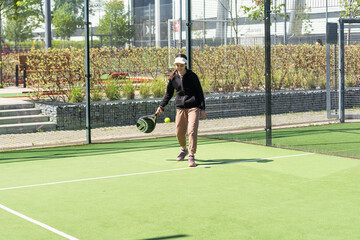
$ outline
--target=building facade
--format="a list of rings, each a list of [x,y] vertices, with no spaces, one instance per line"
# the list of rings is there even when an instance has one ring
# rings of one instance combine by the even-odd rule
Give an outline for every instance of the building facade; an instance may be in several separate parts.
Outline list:
[[[251,44],[263,44],[264,28],[263,22],[255,21],[251,21],[244,13],[242,6],[250,7],[254,4],[252,0],[198,0],[196,1],[191,1],[192,34],[193,46],[214,45],[225,45],[237,43],[246,45]],[[313,43],[319,38],[325,41],[326,29],[326,22],[337,22],[341,16],[341,0],[272,0],[273,5],[278,6],[280,10],[280,15],[272,15],[272,23],[271,27],[272,39],[273,44],[296,43]],[[180,47],[185,46],[186,33],[185,14],[185,0],[131,0],[132,12],[137,33],[133,41],[134,46],[159,46]],[[160,32],[157,32],[156,24],[159,22],[156,17],[156,4],[160,4]],[[355,37],[360,31],[353,29],[352,32]],[[287,14],[289,18],[282,17],[281,14]],[[160,43],[155,42],[157,37],[160,39]]]
[[[131,10],[133,18],[133,22],[136,30],[136,35],[133,41],[133,45],[137,47],[148,47],[161,46],[159,47],[167,46],[168,26],[168,20],[173,18],[172,10],[173,6],[173,0],[131,0]],[[161,27],[158,31],[157,26]]]

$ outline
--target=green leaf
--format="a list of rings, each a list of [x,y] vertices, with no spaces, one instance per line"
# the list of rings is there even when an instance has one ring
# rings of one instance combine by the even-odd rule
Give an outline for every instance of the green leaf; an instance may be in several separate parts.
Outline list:
[[[102,75],[101,74],[100,79],[105,80],[107,80],[109,78],[110,74],[107,73]]]

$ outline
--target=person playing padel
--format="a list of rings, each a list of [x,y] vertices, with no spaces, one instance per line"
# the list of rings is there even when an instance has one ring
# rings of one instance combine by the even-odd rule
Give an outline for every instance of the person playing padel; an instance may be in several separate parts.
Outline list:
[[[176,137],[181,147],[181,151],[177,158],[177,161],[183,161],[188,154],[188,163],[189,167],[196,167],[195,159],[195,155],[197,148],[197,139],[200,115],[202,118],[206,118],[205,104],[205,100],[202,88],[198,76],[186,67],[187,63],[187,57],[183,54],[176,55],[175,62],[176,68],[169,77],[169,81],[167,87],[165,95],[158,108],[155,114],[161,114],[176,90],[176,97],[175,101],[176,109],[176,117],[175,121],[176,125]],[[188,132],[189,144],[187,149],[186,133]]]

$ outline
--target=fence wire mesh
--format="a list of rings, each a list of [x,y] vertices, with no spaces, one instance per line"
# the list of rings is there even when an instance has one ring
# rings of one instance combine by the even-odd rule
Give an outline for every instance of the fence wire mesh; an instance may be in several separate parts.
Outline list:
[[[154,2],[137,6],[135,1],[134,9],[136,34],[131,48],[122,49],[110,48],[91,48],[91,112],[92,141],[96,142],[147,138],[152,137],[175,136],[175,105],[173,99],[160,117],[154,132],[147,134],[139,132],[135,125],[139,117],[154,113],[163,96],[170,72],[174,69],[173,61],[177,53],[186,53],[186,25],[184,0],[181,7],[179,1],[169,1],[163,4],[167,14],[162,15],[160,24],[161,32],[160,43],[156,42]],[[264,66],[264,23],[260,21],[250,21],[241,10],[240,5],[252,6],[252,1],[228,1],[208,0],[206,1],[192,1],[191,15],[192,21],[192,70],[199,76],[206,99],[207,119],[200,121],[199,134],[204,136],[213,134],[259,130],[265,140],[265,89]],[[273,129],[292,126],[323,124],[335,122],[338,109],[338,85],[337,80],[338,70],[336,50],[337,46],[330,46],[331,116],[326,113],[327,104],[326,89],[327,84],[326,71],[326,16],[329,22],[336,22],[340,17],[340,1],[279,1],[273,3],[280,7],[281,12],[289,14],[289,18],[272,15],[272,56],[272,119]],[[55,131],[47,131],[45,122],[36,119],[32,130],[27,130],[23,125],[16,125],[31,120],[17,119],[8,121],[9,115],[0,115],[0,150],[31,147],[81,144],[86,142],[86,129],[84,95],[84,52],[75,50],[68,50],[43,52],[39,50],[31,51],[28,56],[27,88],[15,88],[15,66],[18,62],[16,54],[3,55],[3,79],[7,79],[4,89],[0,89],[0,98],[3,106],[0,111],[6,112],[9,105],[16,105],[20,112],[27,113],[24,102],[29,102],[44,115],[48,116],[49,122],[55,123]],[[349,44],[346,48],[346,113],[352,113],[359,108],[360,75],[356,61],[359,57],[359,37],[357,29],[352,29],[349,36]],[[19,85],[23,83],[23,72],[19,72]],[[241,141],[253,141],[253,135],[249,135]],[[165,117],[169,117],[172,123],[164,123]],[[10,130],[6,130],[5,125],[15,125]],[[70,59],[65,66],[61,64],[65,59]],[[239,16],[235,23],[233,18],[237,12]],[[40,68],[44,71],[35,71]],[[326,2],[328,10],[326,15]]]

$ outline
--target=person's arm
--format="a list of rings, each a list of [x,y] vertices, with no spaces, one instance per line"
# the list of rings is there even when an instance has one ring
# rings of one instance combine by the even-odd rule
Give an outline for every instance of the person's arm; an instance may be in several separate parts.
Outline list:
[[[195,82],[196,92],[197,98],[198,98],[200,102],[200,106],[198,107],[202,110],[205,110],[205,99],[201,84],[199,79],[197,75],[195,73]]]
[[[205,99],[201,84],[199,79],[197,75],[195,73],[196,78],[195,79],[196,92],[197,96],[198,97],[200,101],[200,105],[199,107],[201,111],[200,110],[200,114],[202,118],[206,118],[206,114],[207,116],[205,109]]]

